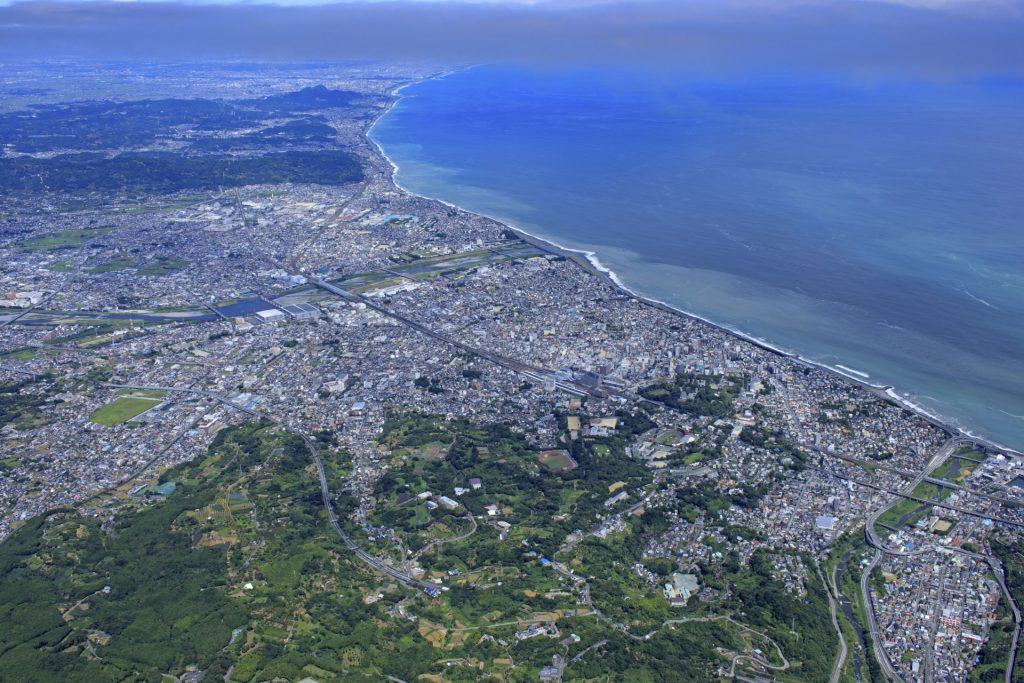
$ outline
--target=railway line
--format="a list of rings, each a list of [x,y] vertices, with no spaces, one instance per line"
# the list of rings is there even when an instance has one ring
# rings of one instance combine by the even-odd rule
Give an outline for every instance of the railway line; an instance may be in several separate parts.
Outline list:
[[[323,280],[313,279],[309,281],[317,287],[351,302],[360,303],[380,314],[395,320],[417,332],[448,345],[453,346],[466,353],[483,359],[495,364],[538,379],[550,376],[554,374],[549,370],[478,348],[447,336],[400,314],[396,313],[364,296],[354,294]],[[603,398],[612,392],[570,381],[559,380],[555,382],[557,388],[579,395],[589,395]]]

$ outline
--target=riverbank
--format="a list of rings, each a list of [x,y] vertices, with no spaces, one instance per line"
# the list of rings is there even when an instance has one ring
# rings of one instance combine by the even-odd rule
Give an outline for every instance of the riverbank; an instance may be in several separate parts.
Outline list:
[[[993,452],[1020,454],[1017,450],[958,426],[951,419],[928,410],[897,392],[893,386],[870,382],[868,374],[838,363],[830,365],[812,360],[777,346],[744,331],[723,324],[639,292],[627,285],[616,272],[603,263],[594,251],[569,247],[531,232],[503,218],[467,208],[454,202],[416,192],[398,182],[399,166],[373,134],[377,125],[402,99],[404,89],[428,81],[441,79],[455,72],[451,71],[401,85],[392,92],[393,102],[368,127],[366,135],[378,154],[382,162],[390,166],[390,182],[396,189],[409,195],[436,202],[455,210],[487,218],[504,227],[522,240],[550,253],[570,259],[586,271],[600,278],[611,286],[645,305],[706,324],[730,336],[801,364],[823,370],[854,384],[881,399],[909,411],[946,432],[950,436],[959,436]]]

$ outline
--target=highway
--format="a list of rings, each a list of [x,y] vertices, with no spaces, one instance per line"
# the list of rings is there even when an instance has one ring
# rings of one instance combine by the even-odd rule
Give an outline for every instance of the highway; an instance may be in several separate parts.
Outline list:
[[[931,502],[911,495],[913,491],[936,469],[944,463],[960,445],[959,439],[950,439],[945,443],[922,470],[907,485],[903,491],[892,491],[895,495],[924,503]],[[891,501],[887,504],[882,506],[869,516],[865,529],[868,544],[873,547],[884,552],[901,555],[908,554],[888,550],[878,537],[875,525],[878,517],[894,505],[897,501]],[[878,490],[887,490],[879,486]],[[949,505],[950,509],[956,509]]]
[[[809,468],[825,473],[842,480],[899,497],[932,506],[955,511],[968,516],[984,519],[1015,528],[1024,529],[1024,523],[991,515],[940,501],[926,499],[910,493],[950,456],[959,443],[958,439],[952,439],[946,443],[921,472],[917,474],[904,490],[898,490],[849,476],[823,467],[808,465]],[[870,515],[865,526],[865,532],[869,545],[888,554],[910,556],[927,552],[927,549],[912,551],[897,551],[887,548],[878,536],[874,524],[880,516],[896,502],[891,501]]]
[[[330,523],[344,544],[361,560],[377,571],[392,577],[404,583],[421,589],[428,592],[434,592],[440,589],[438,585],[417,580],[408,574],[392,567],[379,558],[371,555],[358,546],[341,527],[334,511],[324,467],[320,456],[313,441],[307,435],[296,432],[303,440],[311,454],[316,466],[321,489],[322,500]]]
[[[860,588],[869,623],[867,625],[871,634],[874,656],[881,666],[886,677],[890,680],[900,681],[904,680],[893,667],[882,644],[882,639],[876,616],[870,596],[870,575],[877,565],[881,558],[881,552],[876,549],[873,557],[867,566],[863,568],[861,577]]]
[[[928,552],[928,548],[913,552],[894,551],[886,547],[878,536],[875,526],[878,518],[886,511],[896,504],[897,500],[891,500],[877,509],[868,516],[865,526],[865,534],[867,542],[875,550],[872,558],[861,574],[860,588],[863,602],[868,619],[868,627],[871,633],[874,653],[886,676],[893,680],[902,681],[903,679],[893,666],[883,646],[883,641],[871,595],[870,582],[871,574],[882,558],[882,553],[905,556]],[[959,439],[949,439],[928,463],[907,485],[903,491],[896,491],[876,486],[871,487],[902,497],[923,502],[928,502],[913,496],[911,492],[928,476],[945,462],[960,444]]]
[[[924,477],[922,481],[932,483],[950,489],[958,490],[970,495],[980,497],[1005,506],[1013,508],[1024,507],[1024,501],[1017,500],[990,493],[975,490],[946,480],[933,477],[929,475]],[[815,454],[830,458],[834,458],[869,468],[891,472],[906,477],[915,477],[920,474],[890,465],[839,454],[822,452],[814,449]],[[984,462],[971,458],[967,458],[961,455],[954,456],[959,459],[981,464]],[[999,486],[1003,491],[1007,490],[1005,486]]]
[[[1009,659],[1005,675],[1005,683],[1013,683],[1018,651],[1022,629],[1022,615],[1016,601],[1005,583],[1005,571],[1001,564],[994,558],[988,556],[987,560],[1003,591],[1013,612],[1015,623],[1015,628],[1010,651]]]
[[[285,426],[272,417],[234,403],[214,392],[204,390],[169,386],[108,384],[109,387],[188,393],[214,399],[227,406],[255,417],[266,419],[283,429],[287,429],[301,437],[310,453],[316,466],[321,490],[321,496],[330,524],[345,545],[357,557],[373,569],[406,584],[433,594],[440,589],[439,585],[417,580],[410,575],[389,565],[384,561],[368,553],[357,545],[342,528],[334,511],[323,463],[315,444],[308,436]]]
[[[808,465],[808,469],[814,469],[826,473],[839,479],[857,484],[869,488],[921,503],[958,512],[966,515],[983,519],[988,519],[994,522],[1015,528],[1024,529],[1024,523],[999,517],[938,501],[927,499],[845,475],[820,467]],[[890,554],[901,554],[896,551]]]
[[[839,683],[848,653],[848,649],[845,637],[841,629],[838,619],[836,597],[839,593],[838,589],[833,582],[832,588],[827,582],[819,564],[816,564],[816,569],[828,596],[830,609],[830,615],[833,626],[837,634],[840,646],[835,659],[829,681],[829,683]]]
[[[896,501],[890,501],[870,514],[866,520],[865,529],[866,540],[875,551],[871,560],[862,572],[860,586],[876,658],[889,678],[897,680],[904,680],[893,667],[882,645],[882,640],[870,592],[870,574],[881,560],[883,553],[893,555],[908,556],[921,554],[933,550],[926,547],[913,552],[896,551],[886,547],[878,536],[876,525],[878,518],[894,505]],[[912,491],[924,481],[932,480],[931,473],[943,464],[962,444],[962,440],[955,438],[946,442],[929,462],[907,485],[901,492],[865,482],[849,479],[863,485],[901,497],[919,502],[957,511],[972,516],[991,519],[1008,525],[1022,527],[1018,523],[991,517],[982,513],[912,496]],[[1014,614],[1016,626],[1006,680],[1010,683],[1021,630],[1021,617],[1019,609],[1005,584],[1001,566],[994,558],[956,550],[987,562],[1000,583]],[[934,666],[930,651],[925,660],[925,680],[934,679]],[[934,619],[932,625],[934,631],[936,624]],[[831,473],[845,479],[842,475]]]

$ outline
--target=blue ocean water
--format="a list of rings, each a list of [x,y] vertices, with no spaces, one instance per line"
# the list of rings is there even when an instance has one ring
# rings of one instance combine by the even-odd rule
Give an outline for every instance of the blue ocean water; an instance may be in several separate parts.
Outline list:
[[[407,189],[493,216],[566,246],[592,251],[632,289],[819,362],[852,369],[962,428],[1024,451],[1024,84],[1017,82],[848,82],[770,78],[713,81],[656,74],[542,73],[478,67],[406,88],[399,104],[374,127],[373,136],[400,168],[397,181]]]

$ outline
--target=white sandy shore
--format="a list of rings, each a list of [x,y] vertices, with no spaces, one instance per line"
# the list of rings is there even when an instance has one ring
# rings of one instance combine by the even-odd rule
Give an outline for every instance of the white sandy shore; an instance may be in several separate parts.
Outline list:
[[[869,374],[840,364],[830,365],[815,361],[778,347],[765,340],[682,309],[667,302],[641,294],[625,284],[617,273],[604,264],[594,251],[564,246],[546,237],[529,232],[503,219],[483,212],[471,210],[440,198],[421,194],[402,186],[398,181],[399,166],[387,153],[382,146],[373,136],[373,130],[386,114],[391,111],[401,98],[401,91],[408,87],[433,80],[440,80],[458,71],[454,70],[401,85],[392,91],[395,101],[380,114],[367,130],[366,136],[392,168],[392,185],[409,195],[436,202],[465,213],[483,216],[505,227],[531,242],[554,253],[573,254],[583,257],[592,268],[621,290],[643,302],[705,323],[743,340],[783,356],[795,359],[803,363],[838,375],[916,414],[953,435],[964,437],[989,448],[1009,454],[1024,455],[1019,451],[987,439],[957,425],[955,420],[932,412],[911,400],[908,396],[899,394],[891,385],[868,382]]]

